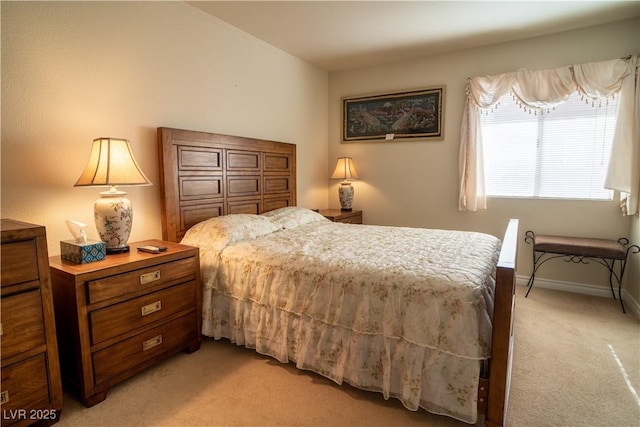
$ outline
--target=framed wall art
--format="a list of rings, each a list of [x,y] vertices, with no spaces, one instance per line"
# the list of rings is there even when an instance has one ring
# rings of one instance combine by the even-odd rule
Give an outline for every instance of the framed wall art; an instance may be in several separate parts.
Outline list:
[[[443,119],[445,86],[439,87],[365,96],[342,98],[343,129],[342,142],[348,142],[370,140],[428,139],[443,139]]]

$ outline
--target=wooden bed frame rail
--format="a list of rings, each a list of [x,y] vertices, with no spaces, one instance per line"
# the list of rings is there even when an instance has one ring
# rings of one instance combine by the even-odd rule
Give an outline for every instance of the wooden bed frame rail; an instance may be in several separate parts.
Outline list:
[[[513,327],[515,303],[515,292],[518,228],[519,220],[511,219],[508,224],[504,237],[496,274],[496,285],[494,306],[491,356],[489,364],[488,393],[485,423],[486,427],[494,427],[506,425],[506,421],[509,392],[513,351]]]

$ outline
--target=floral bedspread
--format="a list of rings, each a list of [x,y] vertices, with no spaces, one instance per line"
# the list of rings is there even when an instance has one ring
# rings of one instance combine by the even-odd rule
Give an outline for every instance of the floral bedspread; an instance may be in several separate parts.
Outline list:
[[[312,370],[340,384],[344,381],[358,388],[382,392],[385,398],[396,397],[410,410],[422,409],[472,423],[477,421],[476,401],[481,361],[490,356],[491,320],[495,268],[501,244],[499,239],[482,233],[333,223],[310,211],[305,212],[295,208],[271,216],[237,215],[217,218],[194,226],[183,239],[183,243],[200,247],[203,278],[203,334],[219,339],[223,337],[284,362],[294,361],[298,368]],[[288,216],[293,211],[300,217],[292,222]]]

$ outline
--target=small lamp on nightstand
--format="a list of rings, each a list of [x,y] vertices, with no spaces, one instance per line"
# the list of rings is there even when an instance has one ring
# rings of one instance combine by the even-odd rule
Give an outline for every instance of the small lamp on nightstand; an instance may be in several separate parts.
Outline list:
[[[351,180],[360,179],[356,171],[352,158],[348,157],[338,157],[336,167],[330,179],[342,179],[343,181],[339,188],[339,197],[342,211],[351,211],[354,194],[354,189],[350,182]]]
[[[116,138],[98,138],[94,140],[88,164],[74,186],[110,186],[109,190],[100,193],[101,198],[97,200],[94,206],[94,216],[97,230],[106,247],[106,254],[129,252],[129,247],[127,243],[132,228],[132,211],[131,202],[125,197],[127,192],[116,190],[117,185],[152,185],[138,165],[134,157],[128,140]]]

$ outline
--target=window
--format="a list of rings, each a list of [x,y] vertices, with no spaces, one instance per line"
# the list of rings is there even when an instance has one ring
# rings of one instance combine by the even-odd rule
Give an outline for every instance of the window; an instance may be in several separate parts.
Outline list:
[[[490,196],[579,199],[612,199],[612,191],[603,188],[615,129],[617,113],[617,100],[610,100],[599,107],[587,104],[576,91],[568,101],[543,114],[526,111],[518,105],[510,95],[504,96],[495,110],[481,115],[486,194]]]

